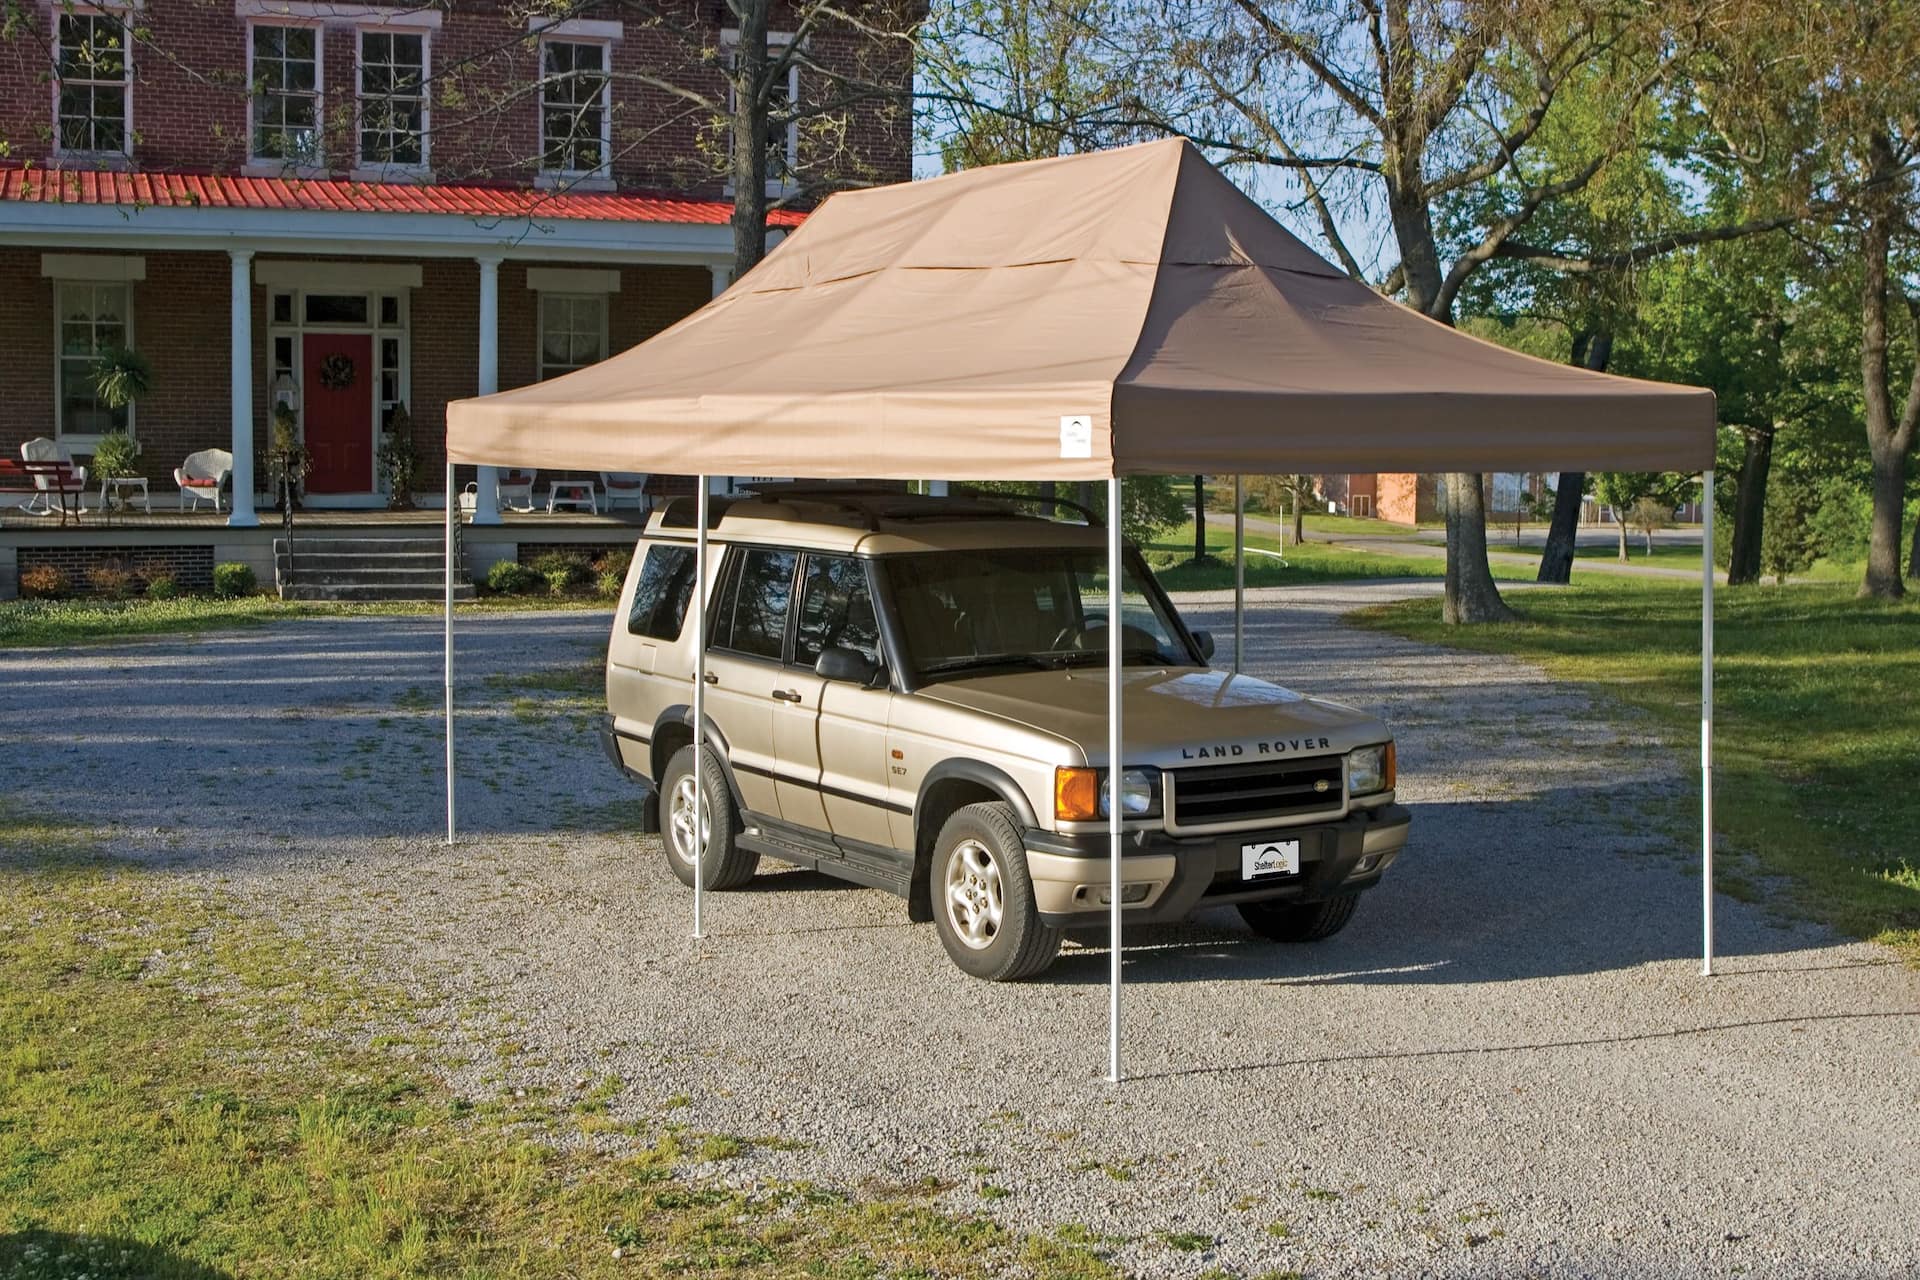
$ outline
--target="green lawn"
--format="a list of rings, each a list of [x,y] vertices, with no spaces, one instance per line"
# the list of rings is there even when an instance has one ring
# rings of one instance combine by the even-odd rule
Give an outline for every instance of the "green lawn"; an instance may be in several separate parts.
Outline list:
[[[210,629],[253,626],[277,620],[308,617],[426,615],[442,611],[438,602],[382,602],[370,603],[284,602],[268,595],[235,598],[185,597],[167,601],[84,599],[54,601],[41,599],[0,602],[0,647],[45,647],[160,634],[194,633]],[[487,597],[457,605],[459,614],[555,609],[609,609],[612,600],[597,597],[528,595]]]
[[[723,1184],[710,1173],[771,1138],[694,1132],[675,1123],[671,1098],[636,1120],[609,1112],[622,1084],[610,1076],[568,1096],[455,1095],[420,1065],[443,1053],[412,1019],[433,993],[376,989],[350,979],[301,943],[203,891],[187,892],[154,872],[95,856],[83,842],[0,809],[0,1215],[0,1278],[23,1280],[215,1280],[228,1277],[566,1277],[649,1276],[994,1277],[1018,1269],[1063,1280],[1103,1280],[1116,1274],[1093,1249],[1067,1239],[1016,1235],[984,1217],[937,1212],[926,1200],[941,1184],[911,1183],[857,1198],[822,1186],[756,1181],[749,1192]]]
[[[1920,828],[1920,695],[1920,599],[1891,604],[1856,599],[1852,585],[1798,584],[1721,591],[1717,597],[1717,827],[1735,853],[1732,885],[1831,924],[1842,932],[1885,942],[1920,964],[1920,862],[1913,833]],[[1700,626],[1698,597],[1690,584],[1617,579],[1609,583],[1510,596],[1523,621],[1510,625],[1463,628],[1442,625],[1435,600],[1410,601],[1363,611],[1356,621],[1424,641],[1519,656],[1649,714],[1672,736],[1675,769],[1692,770],[1697,754]],[[1778,890],[1742,872],[1779,876]]]
[[[1441,556],[1397,555],[1351,550],[1313,542],[1287,546],[1282,553],[1277,536],[1249,533],[1246,540],[1248,549],[1246,580],[1248,586],[1290,586],[1370,578],[1441,577],[1445,569]],[[1202,566],[1192,565],[1193,525],[1189,523],[1155,540],[1144,549],[1158,579],[1168,591],[1229,590],[1234,584],[1232,528],[1208,527],[1207,546],[1220,563]],[[1530,579],[1533,572],[1525,566],[1493,565],[1495,578]],[[1278,553],[1285,556],[1285,566],[1274,554]]]
[[[1697,547],[1665,545],[1656,542],[1652,554],[1648,554],[1644,540],[1630,537],[1628,564],[1698,570],[1701,565],[1701,550]],[[1576,549],[1576,560],[1596,560],[1620,563],[1615,545],[1596,546],[1582,545]],[[1538,548],[1493,547],[1490,542],[1490,548],[1496,550],[1525,550],[1532,554],[1538,554]]]

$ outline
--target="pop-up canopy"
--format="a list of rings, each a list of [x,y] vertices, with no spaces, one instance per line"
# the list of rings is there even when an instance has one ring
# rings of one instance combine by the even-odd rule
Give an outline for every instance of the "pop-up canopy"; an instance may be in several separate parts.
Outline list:
[[[835,196],[726,293],[662,334],[608,361],[554,380],[448,406],[448,455],[451,462],[698,474],[698,598],[706,599],[706,476],[1107,480],[1108,512],[1121,511],[1120,476],[1135,474],[1537,470],[1704,471],[1703,638],[1703,907],[1707,972],[1712,957],[1711,656],[1713,397],[1707,390],[1622,379],[1534,359],[1471,338],[1379,296],[1315,256],[1182,140],[976,170],[924,182]],[[1116,805],[1109,831],[1111,937],[1109,1079],[1120,1079],[1121,815]],[[448,468],[447,663],[448,839],[454,836],[452,598],[455,497]],[[1123,762],[1121,627],[1109,627],[1107,759]],[[704,739],[705,611],[695,609],[692,727]],[[1108,583],[1121,581],[1118,527],[1108,529]],[[702,770],[695,769],[694,812],[703,813]],[[701,932],[698,857],[693,931]]]
[[[1539,360],[1477,340],[1383,298],[1314,255],[1183,141],[1171,140],[1081,156],[980,169],[918,183],[836,195],[722,297],[643,345],[566,377],[449,406],[449,454],[457,462],[639,471],[821,477],[1093,480],[1119,474],[1269,474],[1282,471],[1699,470],[1713,465],[1714,398],[1706,390],[1627,380]]]

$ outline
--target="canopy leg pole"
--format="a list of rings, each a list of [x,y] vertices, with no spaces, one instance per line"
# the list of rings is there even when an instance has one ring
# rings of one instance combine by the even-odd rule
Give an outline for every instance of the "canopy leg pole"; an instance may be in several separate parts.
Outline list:
[[[1234,652],[1232,671],[1236,675],[1241,673],[1245,646],[1245,565],[1244,476],[1236,475],[1234,481],[1235,523],[1235,592],[1234,615]]]
[[[694,639],[695,659],[692,706],[693,726],[693,808],[690,839],[693,846],[694,882],[693,938],[703,939],[704,858],[708,831],[704,777],[704,690],[706,686],[706,581],[709,544],[708,529],[709,484],[707,475],[697,477],[696,514],[696,568],[693,604],[695,623]]]
[[[446,506],[443,531],[445,558],[443,641],[446,843],[451,846],[456,840],[456,797],[454,729],[454,645],[453,622],[456,571],[455,552],[457,544],[455,524],[458,514],[453,467],[450,461],[445,468],[445,496]]]
[[[1107,481],[1107,571],[1109,592],[1108,625],[1108,821],[1110,876],[1110,973],[1108,1082],[1118,1084],[1121,1080],[1122,918],[1122,780],[1123,770],[1122,675],[1122,560],[1121,479],[1116,475]]]
[[[1703,475],[1702,530],[1702,644],[1701,723],[1703,976],[1713,975],[1714,943],[1714,862],[1713,723],[1714,695],[1714,471],[1710,467]]]

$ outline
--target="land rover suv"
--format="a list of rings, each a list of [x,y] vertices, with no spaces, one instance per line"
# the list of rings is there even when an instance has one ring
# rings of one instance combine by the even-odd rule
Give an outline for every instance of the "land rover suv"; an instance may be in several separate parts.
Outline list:
[[[1124,761],[1106,759],[1108,627],[1116,620],[1107,587],[1105,531],[991,497],[925,497],[866,489],[790,485],[711,504],[705,752],[692,749],[694,502],[681,499],[649,519],[621,595],[608,654],[606,751],[626,774],[646,788],[646,828],[663,831],[667,862],[682,882],[694,883],[695,825],[707,832],[701,882],[716,891],[744,886],[766,856],[903,896],[911,920],[933,922],[951,959],[967,973],[996,981],[1034,976],[1052,962],[1065,929],[1105,926],[1110,912],[1107,815],[1116,798],[1124,813],[1122,901],[1126,921],[1166,922],[1230,904],[1254,931],[1279,941],[1314,941],[1339,931],[1405,845],[1410,814],[1395,802],[1395,751],[1388,729],[1365,712],[1210,668],[1211,637],[1188,629],[1136,551],[1127,550],[1118,618],[1124,653]],[[704,813],[694,814],[694,769],[704,770]]]

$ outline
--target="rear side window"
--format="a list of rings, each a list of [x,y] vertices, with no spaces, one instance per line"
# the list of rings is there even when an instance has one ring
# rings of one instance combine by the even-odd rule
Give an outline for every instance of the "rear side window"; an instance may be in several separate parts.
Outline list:
[[[770,548],[747,548],[740,552],[713,641],[714,646],[746,655],[777,660],[782,657],[798,553]]]
[[[678,639],[693,593],[695,557],[694,550],[690,547],[655,544],[648,549],[635,590],[629,617],[629,633],[665,640]]]

